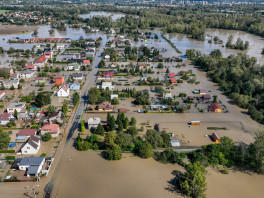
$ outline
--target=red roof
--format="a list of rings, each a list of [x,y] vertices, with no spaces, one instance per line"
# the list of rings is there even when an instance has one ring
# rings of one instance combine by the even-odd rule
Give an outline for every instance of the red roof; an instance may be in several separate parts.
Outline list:
[[[20,131],[19,129],[18,136],[27,136],[36,135],[37,129],[21,129]]]
[[[29,69],[34,69],[36,67],[33,65],[28,65],[24,68]]]
[[[48,59],[44,56],[43,56],[38,59],[40,60],[44,60]]]
[[[64,85],[59,89],[62,89],[67,92],[67,90],[70,88],[65,85]]]
[[[59,128],[59,125],[55,124],[47,124],[43,126],[42,126],[41,130],[46,131],[48,131],[50,133],[57,133]]]
[[[178,83],[177,82],[175,78],[171,78],[170,80],[172,84]]]
[[[36,63],[42,63],[46,60],[39,59],[34,62]]]
[[[119,112],[125,112],[129,111],[129,110],[125,108],[121,108],[120,107]]]
[[[175,77],[175,73],[169,73],[169,77]]]
[[[0,91],[0,95],[1,95],[6,92],[4,91]]]
[[[6,112],[3,112],[0,116],[0,120],[6,120],[4,121],[9,120],[10,120],[10,118],[11,114]]]
[[[113,77],[114,73],[113,75],[113,72],[103,72],[103,77]]]
[[[90,62],[90,60],[83,60],[84,65],[85,64],[89,64]]]
[[[212,103],[210,107],[210,111],[215,111],[217,109],[223,109],[216,103]]]

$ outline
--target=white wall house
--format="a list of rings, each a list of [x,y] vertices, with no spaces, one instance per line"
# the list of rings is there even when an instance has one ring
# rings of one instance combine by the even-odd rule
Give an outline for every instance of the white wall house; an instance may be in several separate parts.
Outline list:
[[[12,86],[17,89],[19,84],[19,81],[17,80],[6,80],[6,82],[5,80],[3,84],[6,89],[10,89]]]
[[[27,157],[23,158],[20,158],[16,159],[16,161],[18,165],[18,169],[21,170],[26,170],[26,174],[29,178],[32,174],[34,176],[38,176],[38,175],[41,171],[45,162],[45,158],[43,157]]]
[[[25,108],[26,104],[25,102],[16,102],[9,104],[9,106],[7,108],[7,112],[11,114],[14,114],[15,110],[19,113],[20,112]]]
[[[27,69],[23,71],[20,73],[20,78],[32,78],[35,72],[35,71]]]
[[[64,85],[58,90],[57,95],[59,97],[68,97],[70,92],[69,87],[68,87],[65,85]]]
[[[35,136],[31,136],[25,143],[26,144],[22,145],[21,150],[21,154],[37,154],[40,148],[40,139]]]
[[[0,100],[4,99],[6,95],[5,96],[5,91],[0,91]]]
[[[109,88],[109,90],[113,90],[114,89],[114,85],[113,87],[112,82],[102,82],[102,84],[101,88],[104,90],[107,90],[105,89]]]
[[[97,117],[92,117],[94,118],[89,118],[88,121],[88,129],[95,128],[95,130],[98,126],[100,122],[101,124],[101,118]]]
[[[118,94],[111,94],[110,98],[111,96],[111,100],[115,98],[119,99],[118,98]]]

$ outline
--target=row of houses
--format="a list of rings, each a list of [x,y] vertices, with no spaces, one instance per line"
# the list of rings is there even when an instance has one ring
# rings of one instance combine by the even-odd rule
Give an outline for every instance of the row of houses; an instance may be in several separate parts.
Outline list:
[[[13,41],[23,43],[47,43],[45,42],[52,43],[57,43],[55,42],[62,43],[70,43],[71,41],[71,39],[69,38],[35,38],[25,39],[21,39],[17,37],[13,39]]]

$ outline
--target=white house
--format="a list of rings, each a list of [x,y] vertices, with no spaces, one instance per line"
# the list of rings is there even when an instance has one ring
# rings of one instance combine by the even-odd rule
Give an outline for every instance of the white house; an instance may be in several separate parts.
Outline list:
[[[56,49],[59,50],[63,50],[65,46],[63,45],[65,44],[57,44]]]
[[[74,80],[82,80],[83,78],[83,74],[81,73],[74,73],[71,75]]]
[[[115,98],[119,99],[118,98],[118,94],[111,94],[110,98],[111,96],[111,100]]]
[[[110,55],[109,54],[105,55],[104,59],[105,58],[106,59],[110,59]]]
[[[171,140],[170,142],[170,146],[173,147],[180,147],[180,141],[178,140]]]
[[[109,88],[109,90],[113,90],[114,89],[114,85],[113,87],[112,82],[102,82],[102,84],[101,88],[104,90],[107,90],[105,89]]]
[[[9,104],[9,106],[7,108],[7,112],[11,114],[14,114],[15,110],[19,113],[20,112],[25,108],[26,104],[25,102],[16,102]]]
[[[101,124],[101,118],[97,117],[92,117],[94,118],[89,118],[88,121],[88,129],[95,128],[97,128],[99,124],[100,122]]]
[[[0,100],[4,99],[6,95],[5,96],[5,91],[0,91]]]
[[[25,70],[20,73],[20,78],[32,78],[35,72],[35,71],[28,69]]]
[[[172,98],[172,94],[170,93],[163,93],[163,98],[165,99]]]
[[[3,112],[0,116],[0,125],[5,125],[9,123],[13,118],[14,120],[14,116],[13,115],[9,113]]]
[[[27,177],[30,177],[31,175],[35,176],[39,176],[38,175],[41,171],[45,162],[45,158],[43,157],[27,157],[23,158],[17,158],[15,161],[15,162],[17,165],[19,170],[25,170],[26,172]]]
[[[70,92],[69,87],[65,86],[67,85],[62,85],[64,86],[60,86],[62,87],[58,90],[57,95],[59,97],[68,97]]]
[[[30,138],[27,138],[29,139],[25,142],[26,143],[22,145],[21,150],[21,154],[33,154],[31,155],[37,154],[40,148],[40,139],[35,136],[30,136]]]
[[[6,89],[10,89],[12,86],[17,89],[19,84],[19,81],[17,80],[6,80],[6,82],[5,80],[3,84]]]

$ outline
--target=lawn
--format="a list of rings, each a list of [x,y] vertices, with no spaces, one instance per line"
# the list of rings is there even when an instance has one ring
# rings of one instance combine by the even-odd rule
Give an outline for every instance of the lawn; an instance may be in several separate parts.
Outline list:
[[[11,10],[0,10],[0,14],[2,14],[6,12],[9,12]]]

